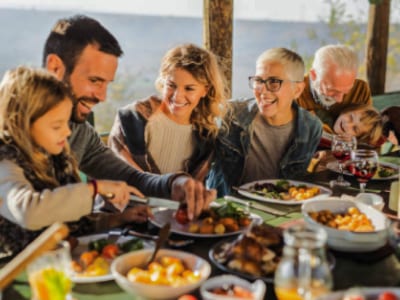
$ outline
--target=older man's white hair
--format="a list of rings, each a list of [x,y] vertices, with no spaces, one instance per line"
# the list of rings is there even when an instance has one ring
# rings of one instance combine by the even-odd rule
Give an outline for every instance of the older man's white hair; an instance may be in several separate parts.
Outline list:
[[[357,73],[358,67],[358,58],[356,53],[352,47],[345,45],[327,45],[318,49],[315,54],[312,68],[315,70],[318,76],[322,76],[328,72],[334,66],[336,74],[349,73]]]

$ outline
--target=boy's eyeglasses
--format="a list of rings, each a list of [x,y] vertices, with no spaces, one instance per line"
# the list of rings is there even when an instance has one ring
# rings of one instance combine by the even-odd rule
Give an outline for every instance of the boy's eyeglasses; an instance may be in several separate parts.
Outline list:
[[[273,92],[278,92],[280,89],[284,81],[295,82],[303,82],[301,81],[297,81],[285,79],[280,79],[271,77],[264,80],[259,77],[255,76],[250,76],[249,78],[248,76],[249,82],[249,86],[251,89],[255,89],[260,90],[265,86],[268,91]]]

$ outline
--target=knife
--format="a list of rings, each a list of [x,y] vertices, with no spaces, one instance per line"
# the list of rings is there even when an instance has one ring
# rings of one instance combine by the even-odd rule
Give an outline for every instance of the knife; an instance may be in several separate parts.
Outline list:
[[[294,211],[295,210],[290,210],[286,212],[284,211],[279,210],[254,202],[241,199],[233,196],[227,195],[223,197],[226,200],[236,202],[255,209],[269,213],[273,215],[280,216],[284,216]]]
[[[136,202],[144,204],[149,206],[162,207],[168,208],[171,209],[176,210],[179,208],[180,202],[167,199],[160,198],[154,197],[148,197],[142,198],[135,195],[131,195],[129,200]]]

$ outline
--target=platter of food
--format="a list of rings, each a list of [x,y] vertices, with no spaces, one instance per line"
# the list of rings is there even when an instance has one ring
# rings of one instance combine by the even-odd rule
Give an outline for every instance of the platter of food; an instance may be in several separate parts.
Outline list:
[[[220,241],[213,245],[209,252],[210,261],[218,268],[223,271],[252,281],[260,279],[267,283],[273,283],[275,270],[281,258],[284,244],[283,242],[282,229],[278,227],[274,227],[264,223],[253,225],[250,229],[236,238],[232,237]],[[327,257],[331,269],[335,264],[335,258],[329,251]]]
[[[348,290],[339,291],[330,293],[326,295],[319,297],[315,300],[400,300],[400,288],[388,287],[360,287],[358,288],[352,288]]]
[[[378,170],[377,170],[375,174],[371,179],[372,180],[387,180],[398,179],[400,167],[398,165],[390,163],[384,162],[379,162]],[[330,162],[326,165],[327,169],[328,169],[334,172],[339,173],[339,168],[337,162]],[[353,176],[353,174],[346,168],[344,168],[343,173],[344,175]]]
[[[110,271],[110,267],[113,260],[120,255],[129,252],[146,248],[150,248],[154,247],[154,243],[150,241],[146,241],[130,236],[122,236],[114,243],[108,240],[108,234],[95,234],[78,238],[78,245],[73,249],[71,254],[72,258],[72,275],[71,280],[75,283],[92,283],[113,280],[113,276]]]
[[[171,232],[192,237],[204,237],[208,238],[213,237],[220,237],[236,235],[246,230],[250,225],[252,223],[262,222],[261,217],[253,213],[248,213],[234,204],[228,202],[222,205],[210,207],[210,209],[202,213],[198,219],[193,221],[189,221],[184,208],[176,210],[165,208],[157,208],[153,209],[153,216],[149,221],[158,227],[162,227],[165,223],[170,222],[171,224]]]
[[[232,237],[228,239],[222,240],[215,244],[209,251],[209,257],[211,261],[216,267],[225,272],[229,273],[251,280],[261,279],[266,282],[273,283],[273,275],[282,254],[283,244],[282,230],[264,223],[252,226],[250,230],[236,238]]]
[[[242,195],[249,198],[265,202],[287,205],[298,205],[307,200],[323,198],[331,195],[332,191],[328,188],[310,183],[300,181],[276,179],[270,180],[263,180],[246,183],[238,188],[238,192]]]

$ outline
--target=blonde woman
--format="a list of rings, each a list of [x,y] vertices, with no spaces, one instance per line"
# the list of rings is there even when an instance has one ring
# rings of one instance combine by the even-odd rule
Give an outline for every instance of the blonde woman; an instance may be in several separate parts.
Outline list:
[[[69,124],[73,103],[66,86],[46,71],[24,67],[19,67],[6,73],[0,85],[0,257],[17,254],[45,228],[56,221],[69,222],[71,232],[77,234],[88,233],[140,219],[145,208],[126,209],[123,213],[113,214],[91,214],[95,195],[112,193],[115,197],[109,202],[122,211],[128,202],[130,193],[140,194],[136,189],[118,181],[99,180],[88,183],[80,183],[76,161],[70,153],[67,138],[71,132]]]
[[[118,111],[109,139],[109,146],[125,160],[136,168],[140,170],[161,174],[182,171],[189,173],[198,180],[203,180],[207,172],[214,141],[218,133],[218,122],[224,115],[227,97],[226,88],[223,75],[216,58],[211,52],[192,44],[182,44],[168,51],[163,58],[156,83],[157,90],[161,93],[161,97],[153,96],[143,100],[136,101]]]

